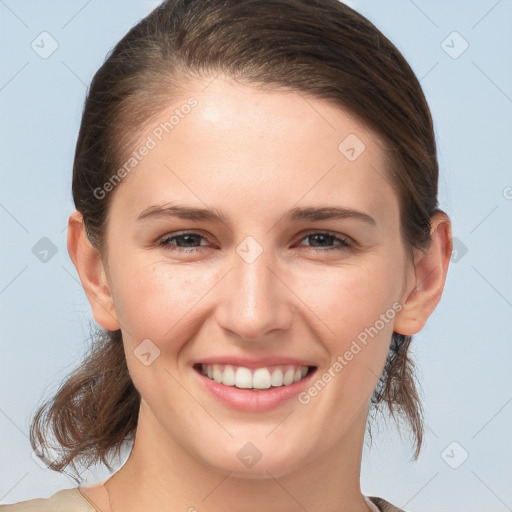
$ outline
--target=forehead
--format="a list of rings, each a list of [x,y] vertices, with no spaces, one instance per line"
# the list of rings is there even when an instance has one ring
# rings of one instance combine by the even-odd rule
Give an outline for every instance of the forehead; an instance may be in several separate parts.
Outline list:
[[[171,200],[199,206],[213,206],[229,214],[260,215],[264,205],[266,214],[276,214],[298,202],[335,202],[346,207],[366,208],[377,216],[387,210],[398,209],[397,198],[387,178],[382,141],[347,112],[329,101],[290,91],[265,91],[218,78],[211,82],[197,83],[171,102],[166,109],[146,126],[133,151],[140,153],[134,166],[126,166],[125,176],[114,195],[112,208],[122,208],[131,218],[150,204]]]

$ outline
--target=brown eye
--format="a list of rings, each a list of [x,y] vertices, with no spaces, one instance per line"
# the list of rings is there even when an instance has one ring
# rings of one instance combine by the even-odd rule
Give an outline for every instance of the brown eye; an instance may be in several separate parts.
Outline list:
[[[315,249],[324,250],[343,250],[349,247],[352,247],[352,245],[347,238],[338,236],[327,232],[314,232],[306,235],[302,240],[309,239],[310,243],[305,245],[308,245]]]
[[[193,252],[199,249],[201,245],[201,240],[206,240],[205,237],[197,233],[190,232],[186,232],[186,233],[167,235],[159,241],[159,245],[167,248],[171,250],[176,250],[186,252]]]

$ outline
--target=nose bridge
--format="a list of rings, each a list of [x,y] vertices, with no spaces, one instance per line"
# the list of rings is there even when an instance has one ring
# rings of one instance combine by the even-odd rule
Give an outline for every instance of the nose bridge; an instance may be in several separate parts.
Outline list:
[[[253,237],[248,237],[237,246],[232,259],[233,267],[227,280],[219,309],[218,318],[220,325],[246,339],[258,340],[271,330],[287,328],[291,319],[291,313],[286,292],[286,288],[275,275],[277,267],[274,255],[271,250],[266,250]]]

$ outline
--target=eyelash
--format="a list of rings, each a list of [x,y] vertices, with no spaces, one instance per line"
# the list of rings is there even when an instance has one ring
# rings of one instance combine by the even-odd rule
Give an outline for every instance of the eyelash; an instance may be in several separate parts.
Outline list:
[[[324,247],[326,248],[308,246],[314,250],[321,251],[340,251],[349,249],[354,247],[348,238],[337,236],[330,232],[318,231],[311,231],[301,238],[301,241],[314,235],[322,235],[332,237],[334,241],[340,242],[339,244],[332,247]],[[166,236],[159,240],[158,245],[170,250],[187,253],[191,253],[199,251],[202,247],[192,247],[186,248],[173,245],[169,243],[170,241],[182,238],[191,235],[200,237],[205,240],[205,237],[199,233],[193,232],[186,232],[178,234],[174,234],[171,236],[166,235]]]

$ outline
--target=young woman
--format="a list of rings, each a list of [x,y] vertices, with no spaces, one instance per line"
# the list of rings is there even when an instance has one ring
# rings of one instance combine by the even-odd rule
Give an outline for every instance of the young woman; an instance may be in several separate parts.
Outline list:
[[[122,468],[99,485],[62,490],[53,496],[0,507],[1,512],[57,510],[101,512],[184,511],[311,511],[356,512],[401,510],[381,498],[362,496],[359,479],[362,449],[369,411],[382,405],[409,421],[419,455],[424,427],[408,349],[414,334],[420,331],[441,297],[452,247],[450,221],[437,202],[438,165],[431,116],[418,80],[400,53],[369,21],[337,0],[168,0],[139,22],[117,45],[93,78],[84,109],[73,168],[73,193],[76,209],[69,218],[68,248],[99,327],[90,355],[34,417],[31,440],[43,459],[55,439],[61,451],[50,467],[56,470],[110,460],[126,440],[134,444]]]

